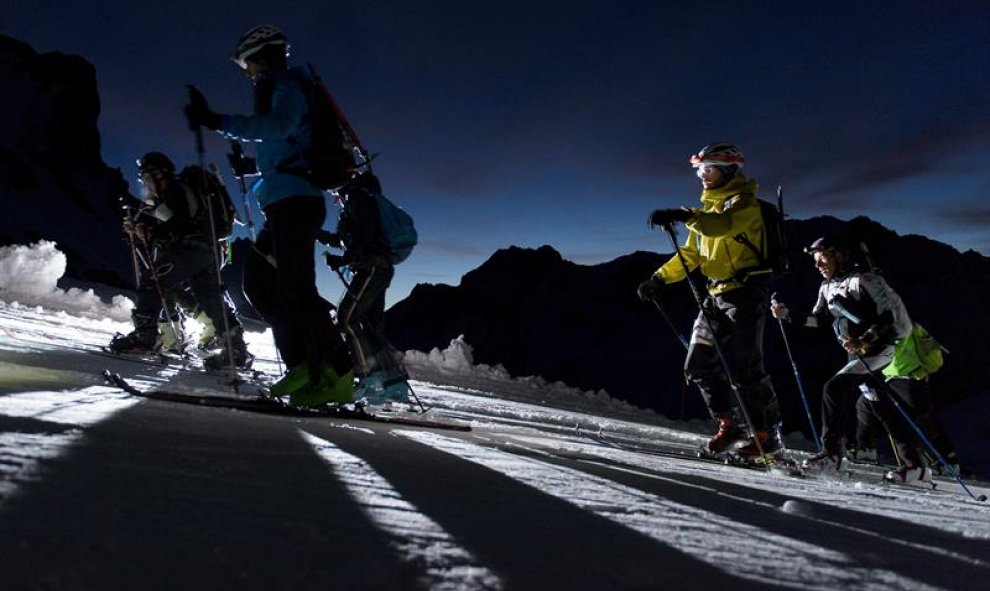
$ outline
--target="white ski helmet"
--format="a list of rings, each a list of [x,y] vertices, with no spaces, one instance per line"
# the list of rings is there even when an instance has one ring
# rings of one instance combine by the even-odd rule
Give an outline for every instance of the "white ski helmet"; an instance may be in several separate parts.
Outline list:
[[[243,69],[247,68],[246,59],[265,47],[275,45],[282,45],[288,54],[289,45],[285,36],[278,28],[272,25],[259,25],[249,30],[242,35],[232,55],[231,59]]]
[[[701,149],[698,153],[691,156],[689,162],[696,168],[705,164],[723,167],[726,166],[735,166],[742,168],[745,161],[742,151],[735,145],[724,142],[716,142]]]

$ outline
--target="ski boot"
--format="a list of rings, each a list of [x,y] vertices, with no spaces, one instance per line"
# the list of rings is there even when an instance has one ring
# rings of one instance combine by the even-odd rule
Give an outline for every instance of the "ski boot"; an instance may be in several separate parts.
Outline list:
[[[802,463],[802,468],[806,470],[815,470],[819,471],[832,470],[838,470],[842,459],[837,451],[826,447],[822,451],[807,458]]]
[[[362,376],[357,378],[358,383],[354,391],[354,399],[368,405],[381,404],[385,390],[384,381],[386,377],[385,372],[379,371],[375,371],[366,376]]]
[[[406,379],[401,379],[385,386],[383,396],[391,402],[404,403],[410,402],[410,398],[411,390]]]
[[[217,332],[212,321],[205,312],[201,311],[192,318],[203,326],[203,330],[196,346],[201,351],[207,351],[213,349],[217,349],[225,346]]]
[[[747,438],[745,431],[737,427],[733,422],[730,416],[726,414],[721,414],[716,417],[718,424],[718,430],[699,451],[699,455],[703,457],[717,457],[725,452],[733,450],[746,442]]]
[[[862,448],[855,446],[847,446],[845,452],[845,457],[850,461],[865,464],[877,464],[877,450],[874,448]]]
[[[287,396],[306,385],[309,381],[308,363],[303,362],[289,368],[283,376],[270,387],[270,395],[277,398]]]
[[[177,325],[167,322],[158,322],[158,340],[155,348],[163,353],[179,356],[182,356],[186,349],[187,344],[184,339],[183,327],[180,321]]]
[[[362,399],[366,405],[381,407],[382,410],[391,410],[394,404],[405,404],[410,402],[411,390],[405,378],[394,378],[386,382],[385,372],[375,372],[359,381],[359,386],[355,393],[355,399]]]
[[[354,399],[354,381],[353,372],[349,371],[343,375],[338,375],[330,366],[324,366],[318,382],[314,383],[310,380],[289,394],[291,405],[302,407],[317,407],[328,403],[341,404],[351,403]]]
[[[222,347],[220,352],[205,359],[204,366],[208,369],[216,370],[229,368],[240,369],[245,369],[250,368],[254,358],[248,351],[246,344],[243,339],[243,329],[238,327],[231,330],[229,348],[226,336],[219,339]]]
[[[115,335],[108,346],[108,350],[113,354],[134,355],[145,355],[155,353],[157,336],[155,329],[137,329],[126,335],[120,334]]]
[[[886,482],[901,483],[907,483],[923,481],[927,482],[931,482],[931,475],[929,471],[925,466],[919,464],[917,465],[906,465],[896,469],[888,471],[883,478]]]
[[[744,462],[754,464],[773,464],[782,460],[785,449],[779,424],[769,429],[757,430],[754,437],[749,438],[748,443],[733,452]]]

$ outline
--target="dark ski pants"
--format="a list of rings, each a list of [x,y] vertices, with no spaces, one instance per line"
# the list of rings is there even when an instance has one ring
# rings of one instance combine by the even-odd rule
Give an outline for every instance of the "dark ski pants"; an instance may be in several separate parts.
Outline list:
[[[317,235],[325,221],[326,208],[323,196],[292,196],[265,207],[266,221],[245,264],[244,275],[244,291],[250,302],[272,328],[276,346],[286,365],[291,368],[303,363],[309,363],[311,375],[315,375],[321,365],[330,365],[339,376],[351,372],[351,361],[331,316],[332,306],[319,295],[316,284],[314,249]]]
[[[714,345],[716,338],[755,429],[764,431],[780,422],[780,411],[771,381],[763,367],[763,334],[769,302],[768,288],[756,285],[743,286],[717,296],[709,296],[703,304],[705,308],[696,319],[684,368],[687,377],[698,386],[712,416],[730,415],[739,423],[742,419],[730,383]]]
[[[857,400],[855,406],[856,423],[854,440],[858,449],[870,449],[877,448],[884,443],[877,439],[886,439],[886,433],[872,409],[872,401],[864,396],[860,396]]]
[[[388,263],[377,265],[355,265],[353,278],[338,305],[338,321],[349,345],[358,376],[366,376],[375,371],[385,372],[384,383],[392,383],[408,377],[395,348],[389,343],[384,334],[385,293],[394,275],[394,267]]]
[[[862,406],[864,411],[872,413],[894,439],[896,450],[904,462],[917,465],[920,461],[918,449],[927,451],[927,447],[923,444],[905,418],[896,408],[889,396],[895,396],[901,407],[944,459],[951,463],[958,463],[958,459],[953,445],[942,429],[935,415],[930,387],[927,381],[907,378],[897,378],[886,382],[886,388],[873,386],[878,392],[877,401],[863,401]]]
[[[821,433],[823,448],[831,454],[840,454],[843,442],[847,445],[854,439],[859,426],[851,424],[850,415],[846,410],[850,407],[850,401],[857,401],[857,423],[863,423],[863,435],[870,420],[866,414],[860,414],[858,398],[861,394],[860,385],[870,383],[871,379],[864,369],[862,373],[841,372],[833,376],[823,387],[822,408],[822,422]],[[872,415],[872,410],[867,411]]]
[[[225,314],[231,328],[241,326],[233,308],[219,285],[214,254],[210,242],[195,240],[180,240],[168,245],[159,246],[154,254],[154,273],[146,269],[137,291],[137,302],[132,314],[136,331],[157,331],[157,325],[163,309],[163,299],[170,300],[172,294],[184,288],[183,284],[187,282],[197,303],[213,323],[218,334],[223,332]]]

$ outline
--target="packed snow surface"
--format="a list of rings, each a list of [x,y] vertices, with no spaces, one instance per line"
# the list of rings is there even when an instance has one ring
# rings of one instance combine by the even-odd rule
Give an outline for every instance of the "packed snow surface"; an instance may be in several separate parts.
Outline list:
[[[440,519],[425,513],[390,481],[372,448],[347,446],[336,440],[378,442],[378,446],[400,442],[485,470],[489,478],[499,478],[627,531],[674,554],[657,553],[657,561],[666,556],[689,557],[711,573],[753,584],[800,589],[978,589],[990,573],[990,505],[973,500],[956,482],[942,477],[935,487],[882,484],[878,467],[862,467],[847,474],[798,478],[694,460],[691,453],[708,436],[709,424],[675,422],[611,398],[604,392],[584,392],[535,378],[513,378],[502,368],[474,364],[469,343],[457,338],[444,350],[405,353],[418,399],[431,410],[424,416],[471,425],[470,434],[398,426],[381,442],[378,424],[345,421],[286,421],[286,426],[327,467],[371,525],[388,540],[398,559],[415,566],[418,587],[437,589],[502,589],[512,585]],[[131,365],[100,352],[116,332],[129,332],[128,301],[101,302],[92,292],[55,287],[65,260],[48,242],[32,246],[0,249],[0,524],[18,501],[46,482],[55,460],[68,457],[110,418],[145,401],[103,384],[99,372],[108,367],[127,371],[132,382],[145,388],[182,388],[187,392],[247,397],[203,373],[168,366]],[[258,357],[254,368],[270,380],[280,373],[270,333],[248,333],[248,348]],[[25,420],[53,428],[27,431],[1,427]],[[482,533],[502,537],[519,524],[506,523]],[[988,494],[986,483],[969,481],[973,495]],[[889,564],[888,556],[919,557]],[[608,545],[611,541],[591,539],[580,543]],[[791,456],[799,460],[808,453],[794,449]],[[477,499],[478,511],[492,500]]]

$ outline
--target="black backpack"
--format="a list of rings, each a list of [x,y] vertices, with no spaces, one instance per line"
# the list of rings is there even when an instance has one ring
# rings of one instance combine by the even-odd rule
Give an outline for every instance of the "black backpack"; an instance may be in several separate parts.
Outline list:
[[[309,117],[312,133],[310,147],[303,153],[307,168],[304,175],[320,188],[326,190],[336,189],[348,182],[353,177],[355,168],[355,149],[360,150],[359,140],[312,64],[308,64],[310,80],[298,75],[299,82],[306,88],[309,101]]]
[[[789,271],[789,261],[784,220],[782,196],[782,189],[778,186],[778,206],[762,199],[756,199],[759,205],[764,227],[764,237],[763,244],[758,247],[751,242],[745,234],[738,234],[732,238],[746,246],[755,253],[759,261],[758,266],[741,270],[734,279],[741,281],[751,278],[762,276],[772,278],[778,277]]]
[[[178,175],[179,180],[189,188],[197,199],[198,206],[194,218],[198,221],[205,232],[209,233],[211,218],[217,241],[222,241],[227,239],[231,236],[235,222],[239,220],[236,208],[221,178],[215,173],[207,170],[197,165],[191,165],[184,168]]]

